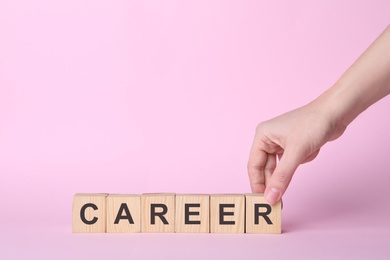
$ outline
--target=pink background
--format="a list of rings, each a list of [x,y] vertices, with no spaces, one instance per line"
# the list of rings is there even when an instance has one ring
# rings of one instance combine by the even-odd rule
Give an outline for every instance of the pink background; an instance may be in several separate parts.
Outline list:
[[[71,234],[72,195],[77,192],[136,193],[151,192],[204,193],[246,193],[250,191],[246,168],[250,148],[257,123],[307,103],[329,88],[385,28],[390,22],[390,1],[354,1],[137,1],[0,1],[0,259],[64,259],[88,258],[143,259],[159,258],[182,259],[295,258],[306,259],[390,259],[390,253],[390,168],[389,164],[390,144],[389,98],[382,100],[359,117],[339,140],[325,146],[316,161],[299,168],[284,198],[282,235],[171,234]]]

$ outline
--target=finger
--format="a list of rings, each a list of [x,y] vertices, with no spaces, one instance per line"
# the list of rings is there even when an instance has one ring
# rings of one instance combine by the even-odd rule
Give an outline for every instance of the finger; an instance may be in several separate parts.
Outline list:
[[[266,163],[264,173],[265,171],[265,186],[267,187],[269,182],[270,182],[271,177],[276,167],[276,162],[277,164],[276,156],[278,155],[272,154],[268,154],[267,157],[267,161]],[[283,210],[283,200],[281,206]],[[263,193],[265,192],[263,191],[262,191]]]
[[[276,163],[276,155],[274,154],[267,154],[267,160],[264,168],[265,180],[265,186],[267,186],[275,169],[277,164]],[[261,191],[264,192],[264,191],[265,190]]]
[[[306,156],[302,154],[297,152],[297,149],[289,149],[291,150],[286,149],[282,156],[271,177],[265,191],[265,198],[268,203],[272,205],[279,201],[286,190],[296,169]]]
[[[258,147],[254,141],[254,143],[251,149],[248,164],[248,174],[250,182],[251,189],[253,193],[263,193],[265,190],[265,173],[264,171],[267,160],[267,153],[259,148]]]

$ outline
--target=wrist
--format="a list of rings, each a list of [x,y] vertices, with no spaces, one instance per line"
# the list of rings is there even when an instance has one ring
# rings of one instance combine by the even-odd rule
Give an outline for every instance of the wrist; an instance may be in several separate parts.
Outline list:
[[[359,113],[356,108],[353,104],[351,99],[347,99],[344,97],[342,97],[342,93],[340,92],[340,88],[332,88],[325,92],[312,102],[311,105],[314,106],[320,117],[324,119],[329,127],[329,140],[333,140],[339,137],[344,132],[347,127]]]

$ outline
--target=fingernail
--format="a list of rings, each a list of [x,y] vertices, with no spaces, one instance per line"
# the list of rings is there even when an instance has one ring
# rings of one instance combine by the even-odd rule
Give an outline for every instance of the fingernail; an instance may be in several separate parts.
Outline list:
[[[281,192],[277,189],[275,188],[271,188],[267,193],[265,199],[268,203],[272,205],[279,201],[281,196]]]

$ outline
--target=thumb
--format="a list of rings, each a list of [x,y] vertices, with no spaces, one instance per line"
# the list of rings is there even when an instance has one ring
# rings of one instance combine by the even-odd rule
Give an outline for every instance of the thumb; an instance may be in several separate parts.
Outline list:
[[[267,187],[265,191],[265,199],[268,203],[272,205],[276,203],[280,200],[282,196],[285,192],[298,166],[301,164],[303,155],[297,152],[296,153],[297,149],[286,149],[278,164],[270,178],[268,182]]]

